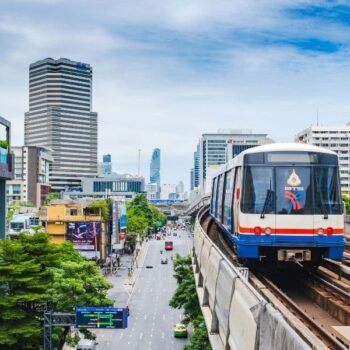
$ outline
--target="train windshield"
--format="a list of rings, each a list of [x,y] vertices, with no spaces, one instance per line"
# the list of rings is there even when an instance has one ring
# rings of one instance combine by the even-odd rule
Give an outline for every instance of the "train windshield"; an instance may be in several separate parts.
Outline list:
[[[331,214],[342,214],[342,203],[340,194],[337,167],[329,166],[278,166],[274,167],[258,166],[247,166],[245,169],[241,207],[243,213],[266,214],[271,214],[275,213],[280,215],[297,214],[301,215],[320,214],[326,215]]]

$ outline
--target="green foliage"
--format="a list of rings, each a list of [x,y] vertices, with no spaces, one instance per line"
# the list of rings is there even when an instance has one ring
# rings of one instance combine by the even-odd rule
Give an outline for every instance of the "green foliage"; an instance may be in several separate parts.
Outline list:
[[[90,203],[89,203],[88,207],[91,208],[100,208],[101,210],[101,215],[104,221],[108,221],[110,217],[110,206],[109,201],[105,200],[98,200]]]
[[[51,200],[54,200],[61,199],[61,194],[57,192],[53,192],[49,193],[45,200],[45,205],[48,205]]]
[[[202,315],[201,315],[192,320],[192,324],[194,329],[194,331],[190,339],[190,344],[186,345],[183,350],[210,350],[212,349],[209,341],[207,329],[206,330],[204,319]]]
[[[182,257],[177,254],[175,258],[173,263],[174,271],[174,277],[177,282],[177,287],[175,292],[173,296],[170,301],[170,306],[180,309],[184,308],[184,314],[185,318],[184,322],[189,322],[197,317],[201,312],[196,290],[194,276],[192,269],[192,260],[190,255]]]
[[[159,211],[155,206],[149,204],[145,194],[141,192],[141,194],[136,195],[134,199],[127,204],[128,232],[136,232],[142,235],[146,235],[149,231],[149,229],[154,229],[158,227],[158,221],[162,224],[166,224],[166,216]]]
[[[346,215],[350,215],[350,199],[347,195],[343,195],[342,198],[343,201],[345,206],[345,211]]]
[[[0,140],[0,148],[7,149],[8,149],[8,147],[9,145],[7,140]]]
[[[132,252],[133,252],[136,246],[136,241],[138,234],[134,232],[129,232],[126,237],[126,245],[130,247]]]
[[[211,350],[211,348],[203,317],[201,311],[197,295],[194,276],[192,268],[192,257],[189,255],[183,257],[177,254],[173,262],[174,276],[177,282],[177,288],[169,303],[173,308],[183,309],[185,318],[183,322],[188,323],[192,323],[194,330],[190,344],[186,345],[184,349],[187,350]]]
[[[43,327],[42,323],[43,311],[46,306],[51,307],[54,311],[72,312],[76,306],[92,306],[111,305],[112,303],[106,296],[110,285],[99,272],[94,263],[86,260],[77,252],[69,242],[59,245],[51,243],[47,233],[37,232],[31,235],[22,233],[16,240],[6,240],[0,241],[0,350],[37,350],[42,348]],[[64,338],[69,331],[66,329],[59,328],[55,330],[56,339],[64,342]]]

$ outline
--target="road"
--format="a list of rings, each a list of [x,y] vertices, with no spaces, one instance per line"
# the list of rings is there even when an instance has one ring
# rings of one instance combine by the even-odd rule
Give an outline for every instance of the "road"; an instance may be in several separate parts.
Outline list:
[[[96,349],[107,350],[111,349],[145,350],[149,349],[154,350],[181,350],[188,341],[185,339],[178,339],[173,337],[173,325],[181,321],[183,317],[181,310],[174,310],[168,305],[171,297],[176,287],[176,282],[173,276],[173,271],[170,256],[177,253],[184,255],[190,251],[192,246],[192,238],[188,238],[188,233],[183,231],[178,231],[181,237],[173,237],[174,247],[174,251],[164,252],[164,240],[159,241],[153,240],[149,242],[143,266],[140,270],[128,303],[130,310],[129,324],[127,329],[105,330],[100,329],[96,330],[98,347]],[[160,258],[164,255],[168,257],[169,264],[160,264]],[[144,267],[153,266],[151,269]],[[162,248],[163,254],[159,254]]]

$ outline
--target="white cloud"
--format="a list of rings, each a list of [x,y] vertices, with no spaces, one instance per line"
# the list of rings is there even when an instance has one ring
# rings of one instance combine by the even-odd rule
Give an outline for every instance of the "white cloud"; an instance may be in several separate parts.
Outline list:
[[[350,82],[347,50],[331,54],[304,52],[290,45],[269,45],[272,40],[303,37],[307,33],[320,39],[346,41],[350,31],[338,23],[322,26],[319,19],[305,20],[289,17],[282,12],[288,5],[296,5],[297,1],[180,1],[134,1],[58,1],[53,5],[50,1],[22,2],[3,2],[0,6],[0,59],[0,115],[13,121],[13,141],[19,145],[23,140],[23,115],[28,107],[28,67],[30,63],[45,57],[65,57],[90,63],[94,70],[93,93],[93,110],[99,113],[99,153],[111,153],[117,171],[136,173],[137,151],[142,148],[143,173],[147,176],[150,155],[154,146],[162,149],[163,182],[188,181],[194,148],[202,132],[214,132],[221,128],[250,128],[256,132],[265,132],[278,141],[291,141],[296,132],[315,122],[318,108],[321,122],[328,124],[345,124],[350,118],[350,105],[347,101]]]

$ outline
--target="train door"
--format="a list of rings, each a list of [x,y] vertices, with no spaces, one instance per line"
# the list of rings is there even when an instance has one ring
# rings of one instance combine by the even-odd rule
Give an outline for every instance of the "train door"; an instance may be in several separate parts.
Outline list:
[[[313,217],[312,180],[310,167],[302,166],[286,166],[284,167],[276,167],[276,238],[275,236],[276,243],[281,242],[286,242],[290,243],[300,241],[300,235],[304,243],[314,243],[314,221]]]

